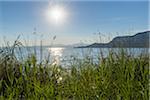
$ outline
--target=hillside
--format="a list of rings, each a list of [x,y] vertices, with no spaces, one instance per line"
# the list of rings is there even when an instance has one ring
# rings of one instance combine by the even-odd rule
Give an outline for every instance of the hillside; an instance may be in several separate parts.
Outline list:
[[[85,46],[81,46],[77,48],[120,48],[118,47],[127,48],[149,48],[149,39],[150,31],[144,31],[146,32],[141,32],[136,34],[132,36],[120,36],[116,37],[111,41],[108,43],[94,43],[90,45]]]

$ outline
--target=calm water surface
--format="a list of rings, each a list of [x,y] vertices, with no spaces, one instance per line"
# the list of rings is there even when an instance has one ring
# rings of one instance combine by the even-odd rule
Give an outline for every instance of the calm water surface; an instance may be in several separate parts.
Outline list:
[[[42,62],[46,59],[48,59],[50,63],[55,64],[61,65],[63,66],[67,66],[74,61],[74,59],[82,60],[83,59],[88,57],[93,59],[94,62],[96,62],[100,60],[97,58],[101,57],[101,51],[103,56],[103,57],[107,57],[109,53],[109,51],[117,52],[121,49],[113,48],[115,49],[101,48],[102,49],[98,48],[80,48],[64,47],[41,47],[43,48],[37,47],[26,47],[21,50],[21,52],[18,50],[16,50],[16,54],[18,55],[19,59],[24,58],[31,55],[31,54],[35,54],[37,58],[38,62]],[[129,48],[125,49],[128,53],[129,54],[134,56],[138,56],[142,54],[149,54],[149,49],[141,48]]]

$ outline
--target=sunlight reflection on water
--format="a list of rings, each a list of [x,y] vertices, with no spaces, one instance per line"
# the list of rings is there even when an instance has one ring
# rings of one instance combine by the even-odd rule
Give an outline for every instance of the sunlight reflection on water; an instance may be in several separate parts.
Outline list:
[[[51,64],[56,65],[54,64],[59,65],[63,67],[69,67],[73,64],[79,63],[79,61],[85,61],[82,59],[91,58],[94,63],[99,63],[99,59],[101,55],[101,51],[102,53],[104,58],[108,56],[109,56],[109,51],[118,53],[117,52],[121,49],[117,48],[99,48],[81,48],[63,47],[43,47],[42,52],[40,47],[36,47],[36,55],[35,52],[35,47],[29,47],[23,48],[25,47],[21,48],[22,53],[21,51],[20,53],[20,48],[15,51],[17,58],[21,60],[27,58],[31,56],[31,54],[35,54],[37,58],[37,63],[40,63],[46,61],[44,60],[48,60],[48,63]],[[150,53],[150,49],[148,48],[126,48],[123,50],[127,51],[128,55],[135,57],[140,57],[142,53],[142,55],[149,55]],[[42,55],[42,59],[41,57]],[[22,58],[23,57],[25,58]]]
[[[63,53],[63,52],[65,48],[57,47],[53,48],[48,48],[48,50],[50,54],[53,59],[52,63],[53,65],[58,64],[56,65],[60,64],[60,58],[62,57]]]

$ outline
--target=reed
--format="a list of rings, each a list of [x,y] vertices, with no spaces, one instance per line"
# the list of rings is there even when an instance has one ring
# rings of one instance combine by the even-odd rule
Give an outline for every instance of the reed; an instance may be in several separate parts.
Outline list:
[[[21,42],[15,41],[14,45],[5,47],[0,49],[0,100],[9,99],[7,100],[18,99],[25,99],[34,100],[38,99],[43,100],[48,99],[52,100],[56,99],[60,100],[64,99],[69,100],[67,99],[80,100],[109,100],[107,99],[116,100],[149,100],[149,59],[148,55],[143,55],[136,57],[127,54],[125,50],[122,49],[117,53],[110,51],[108,57],[104,58],[105,57],[100,57],[99,63],[95,63],[89,58],[85,58],[81,61],[77,59],[74,59],[71,65],[70,69],[65,69],[62,67],[57,65],[53,65],[47,62],[48,58],[40,64],[38,64],[36,56],[33,54],[25,58],[21,61],[17,58],[14,52],[15,49],[20,47]]]

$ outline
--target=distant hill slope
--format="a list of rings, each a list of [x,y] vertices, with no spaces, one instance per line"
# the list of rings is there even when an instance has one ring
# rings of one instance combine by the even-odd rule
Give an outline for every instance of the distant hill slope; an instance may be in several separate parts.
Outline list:
[[[96,43],[86,46],[82,46],[77,48],[120,48],[118,47],[127,48],[149,48],[149,41],[150,31],[146,31],[144,32],[138,33],[132,36],[120,36],[116,37],[111,41],[108,43]]]

